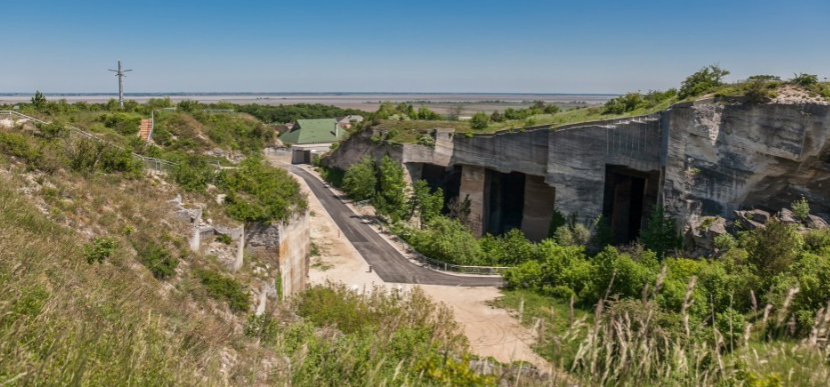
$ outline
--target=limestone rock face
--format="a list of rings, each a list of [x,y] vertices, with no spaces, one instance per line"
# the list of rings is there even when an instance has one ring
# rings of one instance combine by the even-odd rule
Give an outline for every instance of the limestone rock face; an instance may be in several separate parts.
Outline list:
[[[816,214],[830,214],[830,105],[816,102],[751,104],[737,100],[718,100],[711,99],[675,105],[665,111],[646,116],[581,123],[558,128],[536,127],[490,134],[456,135],[449,131],[434,131],[435,145],[393,144],[377,140],[382,134],[367,130],[354,134],[322,162],[345,170],[365,156],[379,158],[386,154],[405,165],[412,180],[419,178],[424,164],[460,169],[460,176],[482,175],[484,180],[473,187],[462,180],[460,197],[469,194],[477,199],[471,211],[482,224],[475,226],[482,232],[488,229],[488,212],[493,214],[488,176],[492,173],[521,173],[552,188],[549,192],[534,186],[524,192],[524,201],[549,211],[542,201],[553,201],[553,207],[566,215],[578,214],[579,221],[589,221],[601,214],[622,227],[643,227],[654,204],[662,203],[668,214],[677,218],[681,226],[706,216],[718,216],[729,219],[739,218],[750,227],[759,227],[775,212],[804,196]],[[521,228],[544,236],[544,216],[525,212],[523,220],[533,218],[533,223]],[[629,213],[613,210],[614,206],[628,208],[635,196],[643,200]],[[789,213],[778,216],[782,221],[798,223]],[[633,181],[641,185],[636,194],[626,188]],[[810,223],[822,227],[816,219]]]
[[[823,219],[815,215],[809,215],[807,219],[803,222],[807,227],[811,229],[826,229],[829,227],[827,222]]]

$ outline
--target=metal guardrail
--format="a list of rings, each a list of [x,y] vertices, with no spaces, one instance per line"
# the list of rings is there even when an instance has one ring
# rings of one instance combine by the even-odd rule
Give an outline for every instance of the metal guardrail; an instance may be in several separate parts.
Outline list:
[[[513,267],[500,267],[478,266],[472,266],[456,265],[432,259],[422,255],[422,254],[416,252],[415,255],[417,260],[436,270],[443,271],[467,274],[486,275],[501,275],[507,270]]]
[[[165,160],[140,155],[134,152],[131,152],[132,156],[133,157],[142,161],[145,167],[157,171],[166,172],[178,164]],[[91,133],[70,125],[65,126],[73,133],[89,139],[105,143],[117,149],[123,150],[127,150],[127,149],[116,144],[109,142],[98,137]],[[0,111],[0,117],[7,115],[12,122],[15,122],[15,117],[21,120],[25,120],[46,125],[50,124],[49,123],[39,119],[25,115],[21,113],[13,111]]]

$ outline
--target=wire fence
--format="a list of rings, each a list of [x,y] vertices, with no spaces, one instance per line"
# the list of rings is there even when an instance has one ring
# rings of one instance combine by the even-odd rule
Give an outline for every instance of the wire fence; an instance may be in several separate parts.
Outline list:
[[[145,168],[161,172],[168,172],[178,164],[167,160],[159,159],[140,155],[132,151],[132,157],[143,162]],[[114,143],[108,142],[88,132],[70,125],[66,125],[66,128],[69,129],[70,133],[84,138],[100,142],[104,142],[108,145],[121,150],[127,150],[127,149]],[[15,111],[0,111],[0,117],[7,116],[9,121],[13,123],[20,120],[25,121],[29,121],[45,125],[50,123]]]

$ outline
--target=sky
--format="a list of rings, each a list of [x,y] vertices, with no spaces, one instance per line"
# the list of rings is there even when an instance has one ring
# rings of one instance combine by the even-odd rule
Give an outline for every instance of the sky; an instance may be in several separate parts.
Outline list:
[[[5,0],[0,7],[0,93],[25,92],[117,92],[117,79],[106,70],[115,68],[119,58],[131,71],[125,81],[125,92],[504,92],[527,93],[618,93],[677,87],[686,76],[706,65],[716,63],[732,72],[727,80],[739,80],[758,73],[787,77],[803,72],[830,78],[830,1],[824,0],[700,0],[696,1],[598,0],[504,0],[336,1],[296,0],[175,1]]]

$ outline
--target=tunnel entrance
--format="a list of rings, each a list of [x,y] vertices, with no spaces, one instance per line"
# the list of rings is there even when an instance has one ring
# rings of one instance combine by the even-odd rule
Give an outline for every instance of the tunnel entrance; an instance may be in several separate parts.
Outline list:
[[[642,172],[622,166],[612,165],[606,165],[604,197],[603,202],[603,216],[613,230],[614,244],[626,244],[635,240],[639,237],[641,229],[646,225],[648,217],[657,201],[659,171]]]
[[[495,235],[501,235],[508,232],[513,229],[521,229],[524,207],[525,185],[525,174],[516,172],[507,173],[503,173],[496,171],[488,170],[489,179],[489,202],[488,233]]]

